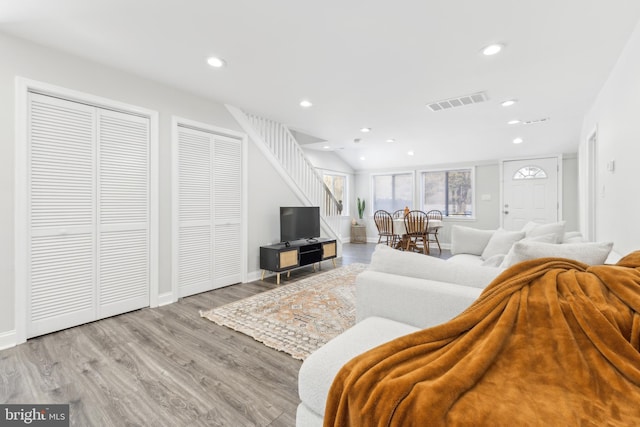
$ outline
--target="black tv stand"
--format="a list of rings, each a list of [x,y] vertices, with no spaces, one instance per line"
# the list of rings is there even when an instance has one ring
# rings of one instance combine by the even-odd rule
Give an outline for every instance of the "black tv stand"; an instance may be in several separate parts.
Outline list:
[[[280,274],[285,271],[289,274],[291,270],[312,264],[315,272],[315,263],[331,259],[335,268],[336,266],[335,259],[337,255],[336,239],[319,238],[317,239],[301,240],[286,242],[260,247],[260,267],[262,270],[262,280],[264,280],[266,271],[271,271],[277,273],[277,284],[280,285]]]

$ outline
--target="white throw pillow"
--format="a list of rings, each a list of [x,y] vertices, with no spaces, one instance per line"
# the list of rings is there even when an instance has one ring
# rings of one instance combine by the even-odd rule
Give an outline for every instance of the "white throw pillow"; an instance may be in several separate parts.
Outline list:
[[[527,230],[524,230],[527,237],[535,237],[539,236],[553,233],[556,237],[554,243],[561,243],[564,235],[565,221],[560,222],[543,224],[529,223],[523,227]]]
[[[527,233],[538,225],[540,224],[533,221],[530,221],[526,223],[521,230],[525,232],[525,234]]]
[[[451,230],[451,245],[450,250],[452,255],[463,253],[477,255],[481,255],[495,231],[496,230],[484,230],[461,226],[454,225]]]
[[[515,242],[519,241],[525,237],[525,232],[521,231],[509,231],[499,228],[491,237],[481,255],[482,260],[486,260],[498,254],[507,254]]]
[[[559,244],[526,241],[522,241],[514,244],[502,263],[501,267],[506,268],[510,267],[522,261],[539,258],[554,257],[572,259],[590,265],[599,265],[604,263],[610,253],[613,246],[613,242],[594,242],[572,243],[557,245]]]
[[[557,235],[551,232],[550,234],[546,234],[538,236],[532,237],[526,237],[520,241],[531,242],[554,243],[556,242],[556,240]]]
[[[502,264],[506,255],[507,254],[496,254],[485,260],[481,265],[481,266],[486,267],[501,267]]]
[[[556,234],[551,233],[547,234],[533,237],[526,237],[519,241],[521,242],[538,242],[552,244],[556,244]],[[508,252],[502,258],[500,264],[495,265],[496,267],[505,268],[508,266],[512,265],[511,260],[514,256],[514,250],[512,245]],[[490,262],[487,264],[483,263],[482,265],[492,265],[492,262],[496,262],[494,261]],[[495,257],[490,257],[487,261],[492,259]]]
[[[573,231],[571,232],[565,232],[563,238],[562,243],[566,244],[567,243],[578,243],[583,242],[585,241],[581,232],[577,231]]]
[[[390,274],[398,275],[398,281],[402,280],[402,276],[438,281],[482,288],[486,287],[502,270],[497,268],[468,265],[462,266],[458,264],[422,254],[397,250],[385,245],[378,245],[373,253],[369,270]]]

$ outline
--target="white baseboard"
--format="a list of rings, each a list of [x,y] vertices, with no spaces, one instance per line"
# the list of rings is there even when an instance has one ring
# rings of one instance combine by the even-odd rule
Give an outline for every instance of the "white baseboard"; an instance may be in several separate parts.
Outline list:
[[[249,272],[247,274],[246,279],[246,283],[258,280],[260,280],[262,275],[262,270],[255,270],[257,271]]]
[[[17,345],[16,338],[16,332],[15,330],[11,330],[6,332],[0,333],[0,350],[2,350],[14,347]]]
[[[171,304],[177,301],[174,297],[173,292],[169,292],[158,295],[158,306],[162,306],[166,305]]]

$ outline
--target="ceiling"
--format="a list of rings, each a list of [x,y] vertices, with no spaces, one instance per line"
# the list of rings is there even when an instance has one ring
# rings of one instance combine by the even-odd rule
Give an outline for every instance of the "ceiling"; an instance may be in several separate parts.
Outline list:
[[[395,2],[376,0],[327,0],[320,2],[293,0],[161,0],[0,0],[0,32],[24,38],[165,83],[282,122],[299,132],[308,147],[321,150],[328,146],[356,170],[446,164],[516,157],[577,152],[582,119],[609,74],[640,17],[639,0],[547,0],[525,1],[501,0],[407,0]],[[433,101],[485,91],[488,101],[433,113],[426,105]],[[506,45],[501,54],[482,56],[481,49],[492,42]],[[213,55],[223,58],[228,66],[217,70],[208,66],[205,59]],[[508,125],[507,121],[549,119],[541,123]],[[502,107],[499,102],[511,98],[519,100],[513,107]],[[309,109],[298,106],[302,98],[314,103]],[[516,136],[525,140],[520,145],[511,143]],[[366,134],[359,130],[367,126],[373,130]]]

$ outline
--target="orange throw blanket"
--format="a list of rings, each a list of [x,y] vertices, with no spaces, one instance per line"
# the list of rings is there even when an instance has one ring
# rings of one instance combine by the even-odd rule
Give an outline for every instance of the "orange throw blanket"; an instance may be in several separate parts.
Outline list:
[[[358,356],[347,363],[337,375],[329,393],[324,420],[324,426],[513,426],[538,425],[568,426],[640,426],[640,250],[627,256],[616,265],[589,266],[565,259],[546,258],[524,262],[505,271],[491,283],[473,305],[449,322],[393,340]]]

